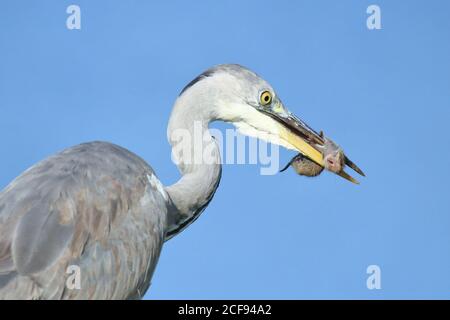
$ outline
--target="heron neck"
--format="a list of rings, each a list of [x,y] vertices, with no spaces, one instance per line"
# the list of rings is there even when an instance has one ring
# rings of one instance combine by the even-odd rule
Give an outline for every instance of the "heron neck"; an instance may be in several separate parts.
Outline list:
[[[178,167],[182,176],[176,183],[165,188],[173,204],[168,216],[168,229],[166,233],[166,240],[180,232],[196,219],[202,212],[211,200],[219,184],[221,175],[221,161],[219,148],[216,141],[211,135],[208,128],[209,123],[214,120],[214,116],[208,112],[209,108],[201,105],[191,106],[179,99],[175,105],[170,118],[167,132],[169,142],[172,147],[172,159]]]

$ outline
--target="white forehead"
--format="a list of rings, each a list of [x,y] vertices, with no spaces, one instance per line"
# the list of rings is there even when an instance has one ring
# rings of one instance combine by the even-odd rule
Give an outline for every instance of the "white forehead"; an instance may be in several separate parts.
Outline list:
[[[210,92],[219,91],[234,97],[240,97],[246,99],[257,99],[258,94],[263,90],[269,90],[274,94],[272,87],[262,78],[252,71],[242,66],[235,64],[226,64],[216,66],[207,70],[190,82],[182,91],[180,95],[186,94],[193,89],[201,87],[202,89]]]

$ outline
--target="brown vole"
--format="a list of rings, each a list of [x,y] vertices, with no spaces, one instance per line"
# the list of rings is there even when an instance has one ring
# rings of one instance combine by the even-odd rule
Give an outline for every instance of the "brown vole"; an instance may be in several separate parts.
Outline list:
[[[300,175],[311,177],[314,177],[320,175],[324,169],[335,173],[355,183],[359,183],[356,180],[343,171],[346,164],[360,174],[364,176],[364,173],[346,157],[341,147],[328,138],[323,136],[322,131],[321,134],[324,140],[324,144],[320,148],[324,158],[324,168],[307,157],[300,153],[293,158],[291,160],[280,172],[285,171],[290,165]]]

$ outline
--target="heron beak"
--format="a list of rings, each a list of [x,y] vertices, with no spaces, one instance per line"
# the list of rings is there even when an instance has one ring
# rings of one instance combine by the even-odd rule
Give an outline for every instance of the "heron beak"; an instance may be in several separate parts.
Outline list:
[[[280,124],[279,135],[281,139],[282,139],[291,145],[301,153],[319,165],[325,167],[323,155],[321,151],[325,143],[323,135],[318,133],[297,117],[290,112],[286,110],[280,101],[275,101],[271,109],[261,110]],[[340,172],[335,173],[348,181],[359,185],[359,182],[343,170]],[[344,163],[361,175],[364,176],[366,175],[351,161],[345,156]]]
[[[283,139],[293,146],[300,152],[319,165],[324,167],[324,160],[322,152],[319,151],[318,147],[324,145],[324,141],[322,137],[305,123],[294,115],[290,114],[286,118],[281,117],[277,119],[283,125],[280,131],[280,138]]]
[[[281,101],[276,100],[270,109],[258,109],[262,112],[275,120],[278,124],[278,132],[279,138],[285,141],[301,153],[319,165],[324,167],[324,160],[323,155],[319,150],[320,146],[323,146],[325,142],[321,136],[304,122],[285,109]]]

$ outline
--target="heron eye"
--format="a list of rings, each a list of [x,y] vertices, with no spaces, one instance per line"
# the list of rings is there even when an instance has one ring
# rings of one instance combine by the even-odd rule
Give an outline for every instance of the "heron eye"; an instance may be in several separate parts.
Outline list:
[[[272,96],[270,92],[269,91],[264,91],[261,95],[260,97],[260,101],[261,105],[265,106],[271,103],[272,101]]]

